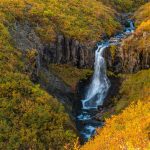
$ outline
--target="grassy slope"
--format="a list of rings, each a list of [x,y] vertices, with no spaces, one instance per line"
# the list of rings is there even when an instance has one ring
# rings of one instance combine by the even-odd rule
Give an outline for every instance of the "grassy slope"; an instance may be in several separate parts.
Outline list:
[[[131,150],[139,149],[142,150],[148,150],[150,147],[149,143],[149,139],[150,121],[150,97],[148,97],[143,100],[145,101],[139,101],[136,105],[134,104],[131,105],[120,114],[116,116],[112,116],[111,118],[106,120],[105,126],[102,128],[97,130],[97,134],[98,134],[95,138],[91,140],[82,147],[77,149],[84,150],[109,150],[107,149],[116,150],[128,149]]]
[[[58,33],[62,33],[66,36],[72,37],[81,41],[87,42],[89,40],[96,40],[104,34],[110,35],[116,32],[117,28],[119,27],[119,23],[116,20],[114,14],[115,14],[114,10],[107,7],[100,2],[93,0],[94,1],[88,0],[81,0],[83,1],[75,0],[67,0],[69,1],[64,0],[58,1],[60,0],[47,0],[43,1],[35,0],[26,0],[28,1],[20,0],[0,0],[0,8],[1,12],[4,12],[7,17],[12,20],[16,19],[19,20],[29,20],[35,28],[37,32],[41,37],[43,41],[48,42],[55,39],[55,35]]]
[[[115,102],[114,104],[116,106],[114,107],[115,113],[119,113],[121,111],[131,103],[133,102],[137,102],[139,99],[142,100],[143,100],[150,95],[150,69],[148,70],[143,70],[135,74],[121,75],[121,77],[123,80],[123,82],[120,88],[118,98],[117,97]]]
[[[142,22],[146,22],[146,21],[150,20],[150,2],[142,6],[135,12],[134,16],[136,20],[136,25],[138,25],[142,23]]]
[[[59,77],[68,85],[74,90],[75,90],[77,83],[82,79],[86,79],[87,77],[92,75],[93,71],[89,69],[79,69],[75,67],[68,65],[61,65],[53,64],[51,65],[50,66],[50,67],[57,76]]]

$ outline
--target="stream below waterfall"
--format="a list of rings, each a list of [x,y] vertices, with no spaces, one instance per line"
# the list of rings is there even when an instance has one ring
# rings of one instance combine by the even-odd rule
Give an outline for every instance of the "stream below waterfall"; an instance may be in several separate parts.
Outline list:
[[[78,108],[76,115],[76,120],[77,128],[80,134],[80,136],[83,141],[84,142],[88,141],[95,133],[97,127],[101,127],[103,124],[104,123],[95,119],[94,119],[96,114],[99,112],[98,109],[99,106],[101,108],[102,104],[103,106],[103,101],[104,101],[107,95],[107,93],[111,85],[106,73],[107,69],[105,59],[103,55],[105,49],[111,45],[117,45],[121,43],[122,39],[126,38],[126,37],[134,32],[134,25],[132,21],[130,20],[128,20],[128,21],[129,26],[125,28],[124,32],[120,33],[113,37],[108,40],[101,42],[97,43],[97,49],[95,50],[95,54],[94,73],[92,79],[86,91],[84,99],[81,100],[79,105],[77,105],[82,107]]]

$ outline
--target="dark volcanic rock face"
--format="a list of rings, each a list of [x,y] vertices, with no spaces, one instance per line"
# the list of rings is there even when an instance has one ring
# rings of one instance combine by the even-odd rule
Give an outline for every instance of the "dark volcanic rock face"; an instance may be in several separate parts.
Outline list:
[[[107,48],[105,51],[105,56],[108,70],[109,70],[115,73],[133,73],[143,69],[149,69],[150,67],[150,46],[148,46],[149,44],[147,43],[147,47],[145,46],[144,48],[140,46],[140,45],[139,41],[145,37],[137,37],[133,34],[122,41],[120,45],[112,47]]]
[[[10,27],[10,32],[16,45],[16,47],[20,49],[26,51],[24,50],[33,49],[38,49],[36,50],[42,51],[44,47],[42,43],[41,42],[40,38],[35,34],[34,30],[31,26],[27,21],[23,23],[21,23],[17,21],[13,24],[15,25],[11,28]]]
[[[44,44],[40,38],[37,35],[30,23],[28,22],[21,23],[16,21],[13,28],[10,29],[10,32],[16,45],[16,48],[23,50],[23,52],[34,49],[37,50],[38,54],[36,60],[36,68],[37,72],[36,77],[41,86],[43,87],[52,94],[52,95],[57,97],[62,103],[67,103],[65,104],[70,106],[73,99],[73,94],[70,87],[64,84],[64,82],[55,75],[48,67],[50,63],[64,64],[68,64],[82,68],[85,68],[92,67],[94,63],[94,52],[91,47],[92,46],[86,46],[82,45],[79,41],[65,37],[62,35],[58,35],[56,41],[50,43]]]
[[[68,38],[62,35],[58,35],[57,38],[56,42],[46,45],[43,51],[43,58],[50,63],[65,64],[70,64],[74,66],[76,66],[82,68],[92,67],[93,66],[94,56],[94,52],[92,47],[90,47],[80,44],[80,42],[76,40]]]
[[[49,63],[55,61],[52,59],[56,57],[53,54],[53,52],[57,52],[58,58],[58,60],[62,57],[60,52],[58,55],[58,51],[62,51],[62,47],[59,40],[58,43],[58,47],[60,47],[56,49],[56,45],[53,43],[50,44],[51,46],[50,52],[47,48],[47,45],[44,45],[36,34],[33,29],[28,22],[21,24],[18,22],[17,21],[14,25],[14,28],[11,28],[10,31],[17,48],[23,50],[23,52],[34,49],[37,50],[38,54],[36,60],[35,58],[36,64],[34,71],[35,73],[35,68],[37,73],[36,75],[34,72],[34,78],[38,78],[38,81],[42,87],[43,87],[54,96],[58,98],[62,103],[65,103],[70,105],[69,103],[71,100],[72,91],[71,90],[68,86],[64,84],[64,82],[51,72],[47,67]]]
[[[128,72],[133,73],[131,72],[136,72],[142,69],[149,69],[150,67],[150,47],[149,43],[145,44],[143,48],[141,43],[139,41],[145,40],[143,35],[139,37],[133,34],[133,35],[129,37],[129,38],[124,41],[123,42],[120,48],[120,57],[122,65],[123,72]]]
[[[57,38],[55,42],[54,42],[43,44],[42,40],[37,36],[32,26],[27,22],[22,23],[16,22],[14,25],[14,29],[13,27],[10,31],[15,42],[17,47],[18,48],[22,50],[32,49],[36,49],[39,52],[40,56],[40,60],[47,63],[47,64],[51,63],[64,64],[69,64],[82,68],[92,67],[94,62],[94,53],[93,48],[95,44],[96,43],[94,43],[89,46],[88,44],[82,44],[78,41],[64,36],[62,35],[57,35]]]
[[[93,67],[94,61],[94,49],[95,43],[93,42],[85,44],[82,44],[78,41],[74,39],[69,38],[62,35],[57,35],[57,38],[55,42],[44,44],[41,40],[36,34],[32,26],[27,22],[21,23],[17,22],[13,25],[15,26],[10,31],[14,40],[16,44],[17,48],[24,50],[31,49],[36,49],[38,52],[38,66],[42,65],[46,66],[51,63],[64,64],[68,64],[82,68],[89,68]],[[118,73],[124,72],[129,73],[136,72],[142,69],[146,69],[150,67],[150,53],[149,46],[146,51],[144,50],[139,50],[139,48],[135,46],[136,40],[135,41],[133,40],[137,37],[133,34],[125,39],[121,42],[121,45],[117,46],[112,50],[111,48],[107,48],[105,51],[105,57],[107,62],[107,66],[108,70]],[[146,38],[145,34],[140,37],[141,38]]]

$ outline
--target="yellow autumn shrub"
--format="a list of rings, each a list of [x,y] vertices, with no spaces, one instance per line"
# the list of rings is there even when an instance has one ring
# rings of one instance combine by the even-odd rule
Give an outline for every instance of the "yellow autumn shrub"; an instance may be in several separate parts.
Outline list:
[[[136,31],[137,33],[148,32],[150,33],[150,19],[146,21],[143,21],[138,27]]]
[[[150,149],[150,141],[149,137],[150,127],[150,96],[146,97],[144,101],[139,100],[137,104],[132,104],[127,108],[120,114],[116,116],[112,116],[111,118],[107,119],[104,127],[99,129],[97,129],[97,133],[95,137],[84,145],[79,148],[81,150],[121,150],[125,149],[132,150],[138,149],[139,150],[146,150]]]
[[[34,61],[36,53],[36,51],[32,50],[26,54],[27,58],[22,53],[20,50],[16,49],[12,41],[12,38],[9,32],[9,27],[6,26],[7,22],[14,19],[13,18],[16,14],[11,13],[11,11],[20,12],[19,7],[17,11],[12,9],[11,6],[20,7],[22,10],[22,6],[18,5],[19,1],[7,1],[5,4],[3,0],[0,3],[0,17],[2,16],[2,19],[0,18],[0,149],[8,150],[21,149],[64,149],[64,145],[67,143],[72,143],[76,137],[75,133],[72,129],[72,123],[69,116],[65,111],[64,106],[56,99],[45,91],[38,85],[31,82],[29,73],[26,67],[30,67],[31,72],[32,70],[32,65],[34,65]],[[22,13],[19,13],[18,20],[19,18]],[[2,3],[4,8],[4,10],[2,7]],[[2,8],[3,10],[2,14],[1,12]],[[16,4],[13,2],[18,2]],[[10,13],[8,10],[9,7]]]

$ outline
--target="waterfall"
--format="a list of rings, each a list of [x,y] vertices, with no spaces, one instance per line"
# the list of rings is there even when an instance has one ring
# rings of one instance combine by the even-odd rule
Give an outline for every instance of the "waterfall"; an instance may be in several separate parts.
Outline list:
[[[127,37],[132,33],[133,33],[135,28],[133,22],[130,20],[128,20],[128,24],[131,26],[125,28],[124,32],[120,33],[106,41],[107,42],[101,42],[101,44],[98,44],[95,53],[94,73],[90,84],[85,97],[82,101],[82,107],[78,114],[77,115],[77,125],[80,132],[81,137],[85,140],[83,141],[87,141],[95,134],[96,130],[97,127],[101,127],[102,126],[102,122],[101,122],[94,120],[94,116],[96,115],[98,106],[102,106],[103,104],[103,102],[107,95],[108,91],[110,87],[110,82],[108,78],[107,79],[106,68],[106,64],[104,56],[104,53],[105,49],[111,45],[117,45],[121,43],[123,39]]]
[[[129,21],[130,25],[130,27],[133,31],[135,29],[134,25],[132,21]]]
[[[87,91],[85,100],[82,101],[83,107],[83,109],[96,109],[99,105],[103,105],[103,101],[107,94],[107,92],[110,86],[110,82],[107,77],[106,72],[106,63],[104,58],[103,55],[105,48],[107,48],[109,45],[109,43],[101,43],[103,44],[99,45],[95,53],[95,60],[94,69],[94,73],[91,84],[89,87],[88,91]]]
[[[83,109],[97,109],[97,107],[103,105],[103,102],[106,96],[110,86],[110,82],[108,78],[107,79],[106,70],[106,64],[105,59],[103,55],[105,49],[111,45],[115,45],[119,44],[120,40],[125,37],[125,36],[134,32],[134,25],[132,21],[128,20],[130,27],[127,28],[126,27],[124,35],[123,33],[117,35],[106,42],[101,42],[103,43],[99,44],[97,49],[95,52],[95,59],[94,70],[94,74],[92,78],[92,81],[89,87],[84,100],[82,100]]]

